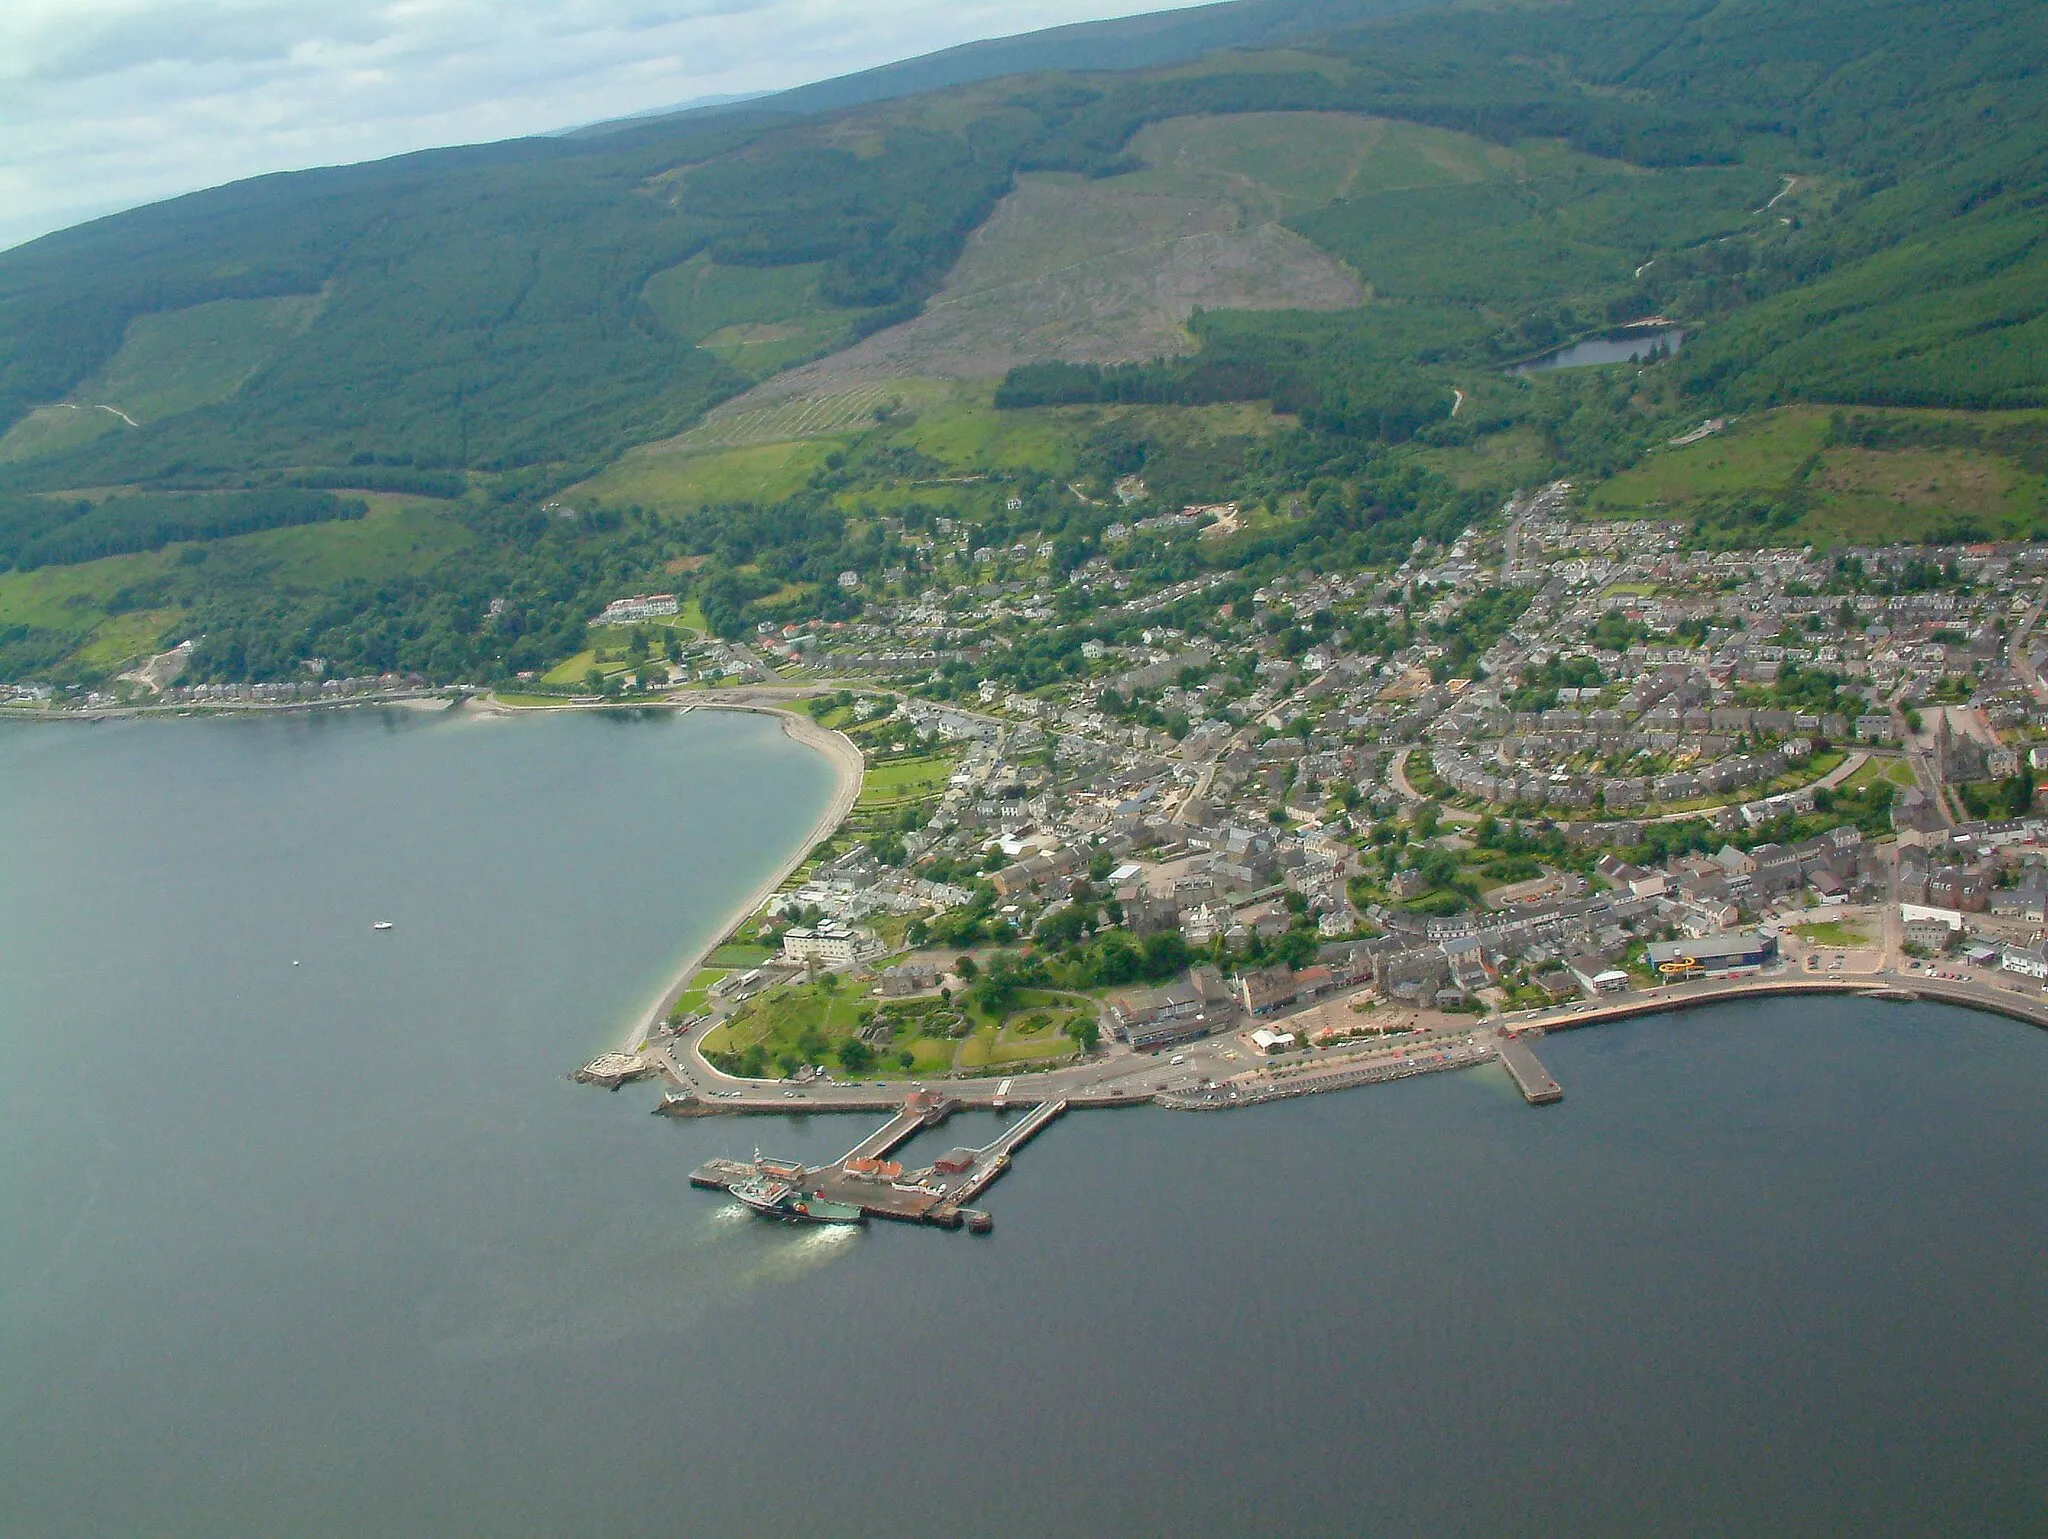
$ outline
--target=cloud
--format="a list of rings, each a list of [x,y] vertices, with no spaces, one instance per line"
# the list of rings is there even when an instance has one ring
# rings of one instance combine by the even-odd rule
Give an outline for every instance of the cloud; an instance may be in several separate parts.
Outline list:
[[[1157,9],[1183,0],[600,0],[7,0],[0,7],[0,248],[108,211],[263,172],[364,160],[426,147],[511,137],[653,109],[702,96],[779,89],[982,38]]]

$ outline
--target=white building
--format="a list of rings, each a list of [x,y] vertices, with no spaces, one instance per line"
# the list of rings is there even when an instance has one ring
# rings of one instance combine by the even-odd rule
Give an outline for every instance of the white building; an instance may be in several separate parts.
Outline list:
[[[673,593],[632,596],[614,601],[604,609],[593,623],[600,625],[628,624],[647,619],[672,616],[679,612],[679,601]]]
[[[828,969],[854,966],[873,952],[874,942],[848,926],[827,921],[814,928],[795,927],[785,933],[782,944],[783,955],[791,961],[805,964],[814,961]]]

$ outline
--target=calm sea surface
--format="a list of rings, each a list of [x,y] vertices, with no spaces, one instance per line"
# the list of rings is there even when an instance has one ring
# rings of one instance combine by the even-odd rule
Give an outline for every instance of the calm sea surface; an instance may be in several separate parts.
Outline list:
[[[403,715],[0,729],[0,1533],[31,1535],[2043,1534],[2048,1503],[2048,1034],[1962,1012],[1847,1002],[1719,1010],[1553,1039],[1542,1050],[1569,1099],[1532,1111],[1492,1068],[1222,1116],[1132,1110],[1071,1116],[1026,1151],[988,1198],[997,1233],[789,1231],[746,1218],[684,1180],[712,1152],[838,1153],[865,1122],[665,1122],[644,1087],[608,1096],[562,1079],[655,993],[668,964],[802,835],[830,793],[828,770],[764,722],[697,714],[683,719],[431,721]],[[986,1117],[934,1137],[983,1141]]]

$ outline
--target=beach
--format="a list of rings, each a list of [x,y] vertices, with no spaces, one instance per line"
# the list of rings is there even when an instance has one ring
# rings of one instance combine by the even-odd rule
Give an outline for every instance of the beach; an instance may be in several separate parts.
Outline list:
[[[864,763],[860,749],[843,734],[819,726],[809,717],[776,706],[720,701],[687,703],[693,708],[771,715],[781,720],[785,736],[825,756],[835,770],[834,796],[789,859],[771,873],[736,908],[706,944],[690,952],[652,1003],[635,1017],[618,1044],[620,1053],[635,1053],[673,1007],[707,957],[739,923],[755,912],[809,857],[818,844],[831,835],[856,804],[861,791]]]

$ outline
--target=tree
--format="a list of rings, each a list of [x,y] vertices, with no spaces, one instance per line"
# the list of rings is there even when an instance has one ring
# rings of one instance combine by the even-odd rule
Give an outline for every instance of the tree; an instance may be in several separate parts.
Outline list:
[[[957,957],[955,961],[954,972],[962,981],[970,984],[978,977],[980,969],[972,957],[964,954]]]
[[[1140,948],[1142,975],[1151,981],[1161,981],[1173,976],[1187,966],[1190,960],[1189,948],[1181,935],[1175,931],[1165,931],[1147,937]]]
[[[1306,967],[1314,961],[1318,948],[1318,942],[1314,931],[1304,928],[1288,930],[1276,943],[1275,949],[1279,957],[1292,967]]]
[[[1041,944],[1056,950],[1071,946],[1087,931],[1092,928],[1092,916],[1088,909],[1079,905],[1072,905],[1045,917],[1037,924],[1034,934]]]
[[[1128,933],[1121,930],[1111,930],[1104,935],[1098,944],[1094,973],[1097,984],[1112,985],[1133,982],[1140,974],[1143,959]]]
[[[1093,1015],[1076,1019],[1069,1029],[1070,1035],[1084,1052],[1093,1052],[1100,1044],[1100,1025]]]
[[[837,1056],[842,1066],[848,1073],[857,1075],[865,1072],[871,1067],[875,1056],[872,1048],[858,1037],[850,1037],[838,1043]]]

